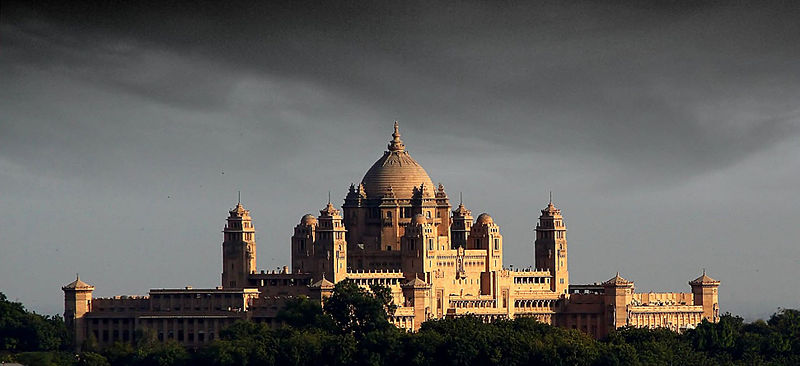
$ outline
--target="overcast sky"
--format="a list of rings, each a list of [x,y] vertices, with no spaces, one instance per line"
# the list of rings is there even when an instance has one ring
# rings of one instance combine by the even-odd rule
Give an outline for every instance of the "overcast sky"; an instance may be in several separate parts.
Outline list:
[[[795,2],[537,2],[455,2],[450,5],[406,2],[326,2],[271,5],[117,2],[33,8],[4,1],[0,25],[0,291],[41,313],[63,313],[62,287],[78,273],[96,287],[95,296],[146,293],[150,287],[216,287],[220,282],[222,228],[239,190],[256,223],[259,268],[270,269],[289,264],[290,233],[304,213],[318,214],[330,192],[339,206],[351,182],[356,183],[384,150],[396,119],[409,152],[457,204],[460,191],[473,215],[489,212],[505,237],[505,263],[523,267],[533,264],[533,229],[550,190],[568,225],[571,283],[603,282],[619,271],[641,291],[690,291],[687,283],[704,269],[721,282],[721,309],[751,318],[766,317],[780,307],[800,308],[800,224],[800,6]]]

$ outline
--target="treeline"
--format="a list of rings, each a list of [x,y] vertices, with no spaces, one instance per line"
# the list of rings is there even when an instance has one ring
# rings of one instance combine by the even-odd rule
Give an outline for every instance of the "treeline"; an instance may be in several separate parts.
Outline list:
[[[272,329],[263,324],[241,321],[220,332],[220,339],[198,349],[188,350],[173,342],[158,342],[152,332],[138,332],[133,344],[119,343],[100,349],[93,340],[86,341],[79,355],[69,352],[69,342],[60,317],[44,317],[26,312],[20,304],[9,302],[2,295],[0,307],[0,360],[15,361],[29,365],[98,365],[129,366],[152,365],[385,365],[761,365],[800,365],[800,311],[787,309],[774,314],[768,321],[743,322],[742,318],[727,314],[717,323],[704,322],[695,329],[679,334],[666,329],[645,329],[623,328],[611,333],[605,340],[595,340],[580,331],[563,329],[539,323],[528,317],[487,324],[473,317],[427,321],[417,333],[407,333],[392,326],[387,320],[387,313],[394,310],[388,289],[375,286],[368,292],[348,280],[338,283],[324,310],[314,301],[304,298],[293,299],[279,315],[284,327]]]

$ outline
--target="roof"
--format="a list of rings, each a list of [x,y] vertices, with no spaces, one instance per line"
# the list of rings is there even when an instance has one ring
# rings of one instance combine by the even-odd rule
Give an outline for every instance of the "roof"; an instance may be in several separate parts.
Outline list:
[[[463,204],[464,203],[460,203],[458,207],[453,211],[455,217],[456,216],[462,216],[462,217],[471,215],[471,211],[467,209],[466,208]]]
[[[418,162],[413,159],[405,149],[399,134],[396,129],[388,149],[381,158],[376,161],[366,173],[362,181],[367,198],[381,198],[391,188],[396,198],[401,199],[411,199],[414,193],[414,189],[424,185],[431,188],[435,186],[425,170]]]
[[[328,202],[326,206],[326,207],[321,210],[320,211],[320,216],[334,216],[339,215],[339,210],[338,210],[333,206],[331,202]]]
[[[300,224],[305,225],[315,225],[317,221],[317,219],[311,214],[307,214],[303,216],[300,221]]]
[[[493,221],[492,217],[488,214],[486,213],[482,213],[477,217],[476,222],[478,224],[491,224],[494,222]]]
[[[556,208],[551,200],[548,204],[541,212],[543,216],[550,216],[559,215],[560,213],[560,209]]]
[[[245,216],[249,214],[249,211],[244,209],[242,204],[240,203],[242,202],[237,202],[237,204],[230,212],[229,210],[230,217],[241,217]]]
[[[689,282],[690,285],[705,284],[714,284],[718,285],[720,282],[706,275],[705,269],[701,276],[692,281]]]
[[[62,287],[63,290],[69,289],[84,290],[93,290],[94,288],[93,286],[81,280],[80,279],[78,275],[76,279],[76,280]]]
[[[615,276],[608,280],[604,282],[603,281],[603,286],[616,286],[629,285],[633,284],[633,282],[627,280],[620,276],[619,271]]]
[[[333,288],[335,285],[324,277],[320,280],[310,285],[310,287],[315,288]]]
[[[417,277],[416,276],[413,280],[409,281],[402,286],[404,287],[423,288],[427,288],[431,286],[425,282]]]

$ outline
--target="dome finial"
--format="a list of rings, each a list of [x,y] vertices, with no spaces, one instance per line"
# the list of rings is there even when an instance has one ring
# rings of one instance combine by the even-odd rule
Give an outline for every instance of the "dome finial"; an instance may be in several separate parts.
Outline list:
[[[388,145],[388,149],[393,152],[398,151],[404,151],[404,146],[403,142],[400,138],[401,135],[399,131],[398,121],[394,121],[394,131],[392,135],[393,138]]]

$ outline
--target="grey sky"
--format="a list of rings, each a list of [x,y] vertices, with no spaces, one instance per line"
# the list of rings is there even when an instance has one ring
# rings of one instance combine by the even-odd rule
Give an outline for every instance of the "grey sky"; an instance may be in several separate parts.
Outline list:
[[[153,287],[213,287],[219,283],[221,228],[239,189],[256,222],[260,268],[288,265],[288,244],[292,229],[302,215],[323,208],[329,189],[339,204],[351,182],[357,183],[384,149],[396,119],[408,149],[456,203],[460,191],[473,213],[490,212],[505,234],[506,262],[525,267],[532,263],[532,227],[551,189],[569,228],[571,281],[577,283],[607,280],[618,270],[641,291],[689,291],[686,283],[704,268],[723,284],[719,294],[723,309],[751,318],[767,316],[778,307],[800,307],[795,281],[800,275],[800,200],[797,187],[800,176],[800,6],[792,2],[615,2],[473,3],[342,2],[203,5],[117,2],[32,8],[3,2],[0,36],[0,291],[42,313],[63,312],[60,288],[78,273],[97,288],[96,295],[141,294]]]

